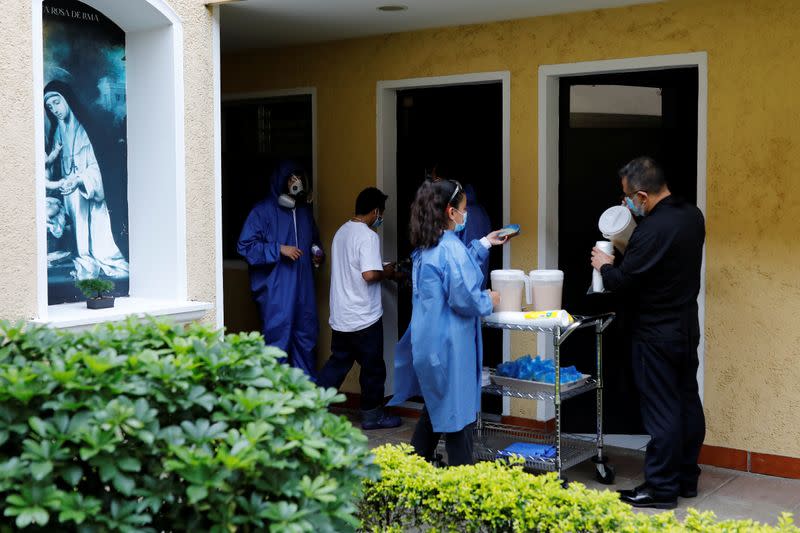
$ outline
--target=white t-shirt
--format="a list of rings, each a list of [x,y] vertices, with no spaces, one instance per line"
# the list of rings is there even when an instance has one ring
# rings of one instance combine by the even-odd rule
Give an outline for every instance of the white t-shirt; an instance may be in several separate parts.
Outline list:
[[[362,276],[363,272],[383,270],[379,239],[378,235],[364,223],[348,221],[335,234],[332,245],[330,300],[330,316],[329,323],[332,329],[341,332],[350,332],[362,330],[377,322],[382,317],[381,282],[367,283]]]

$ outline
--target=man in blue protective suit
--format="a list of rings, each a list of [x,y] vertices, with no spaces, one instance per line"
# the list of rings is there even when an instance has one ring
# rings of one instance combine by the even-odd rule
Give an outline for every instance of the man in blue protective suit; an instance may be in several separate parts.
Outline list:
[[[318,336],[318,322],[313,275],[314,268],[324,257],[320,250],[317,254],[311,253],[314,246],[321,250],[319,235],[307,197],[308,185],[304,171],[291,161],[279,163],[271,178],[271,191],[268,197],[256,204],[245,221],[238,243],[238,251],[249,264],[251,288],[255,300],[259,306],[265,343],[286,351],[290,365],[301,369],[314,381],[316,374],[316,358],[314,353]]]

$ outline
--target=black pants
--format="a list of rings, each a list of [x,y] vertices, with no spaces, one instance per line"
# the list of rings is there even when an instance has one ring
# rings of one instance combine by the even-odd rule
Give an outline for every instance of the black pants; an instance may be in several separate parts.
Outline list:
[[[645,429],[651,436],[645,456],[645,482],[660,495],[670,497],[677,495],[681,486],[696,486],[700,471],[697,461],[705,435],[705,419],[699,395],[697,380],[698,359],[697,352],[698,340],[656,342],[634,340],[632,346],[634,378],[641,397],[641,413]]]
[[[332,354],[320,373],[317,382],[318,386],[339,388],[356,361],[360,366],[361,404],[362,410],[369,410],[382,406],[384,398],[384,388],[386,377],[386,369],[383,357],[383,332],[382,319],[379,319],[376,323],[362,330],[351,332],[332,331],[331,349]]]
[[[473,423],[458,431],[451,433],[444,433],[445,439],[445,445],[448,457],[448,465],[455,466],[473,463]],[[417,454],[429,460],[432,460],[442,434],[434,432],[427,408],[424,406],[410,443]]]

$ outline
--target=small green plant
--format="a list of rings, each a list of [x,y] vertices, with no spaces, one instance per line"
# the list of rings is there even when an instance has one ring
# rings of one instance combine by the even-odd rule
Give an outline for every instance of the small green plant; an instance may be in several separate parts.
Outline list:
[[[654,533],[666,531],[679,533],[698,532],[728,533],[733,532],[800,533],[790,514],[784,513],[776,527],[760,524],[750,520],[734,520],[718,521],[712,512],[700,512],[690,509],[685,520],[680,522],[672,511],[652,515],[635,512],[612,491],[594,491],[575,481],[565,489],[555,474],[529,475],[512,459],[511,466],[498,462],[488,462],[444,469],[436,468],[414,453],[409,445],[384,445],[373,450],[381,470],[381,479],[364,481],[364,494],[359,507],[362,529],[369,532],[400,533],[407,530],[469,532],[601,532]]]
[[[82,292],[87,299],[99,299],[114,290],[115,286],[114,281],[102,279],[94,278],[90,279],[78,280],[75,284],[78,289]]]
[[[315,387],[301,371],[279,362],[284,352],[266,346],[258,333],[225,335],[199,323],[181,327],[161,322],[132,320],[102,325],[91,331],[74,333],[0,322],[0,532],[10,531],[10,525],[35,531],[106,532],[208,531],[218,533],[266,531],[303,533],[353,531],[359,526],[355,514],[363,479],[378,475],[364,435],[345,418],[328,412],[330,403],[344,400],[335,390]]]

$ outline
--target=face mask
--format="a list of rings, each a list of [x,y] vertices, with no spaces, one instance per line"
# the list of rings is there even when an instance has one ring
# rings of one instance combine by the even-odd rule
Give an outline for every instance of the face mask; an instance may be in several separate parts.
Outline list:
[[[642,206],[636,206],[630,197],[625,197],[625,201],[628,208],[635,216],[640,217],[644,217],[645,215],[644,210]]]
[[[464,230],[466,226],[468,212],[462,213],[460,211],[456,210],[458,212],[463,215],[463,221],[459,224],[458,222],[456,225],[454,229],[455,232],[460,232]]]
[[[294,209],[296,204],[295,199],[290,196],[286,194],[279,195],[278,202],[281,207],[290,209]]]
[[[373,229],[377,229],[381,226],[383,222],[383,219],[380,215],[371,225],[371,226]]]

